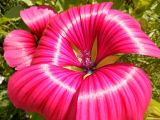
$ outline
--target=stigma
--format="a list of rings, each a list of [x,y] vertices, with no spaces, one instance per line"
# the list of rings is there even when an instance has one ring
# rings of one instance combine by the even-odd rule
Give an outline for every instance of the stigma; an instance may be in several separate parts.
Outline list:
[[[96,68],[94,63],[92,62],[91,57],[91,51],[87,50],[82,50],[84,51],[80,51],[79,55],[77,56],[80,61],[81,65],[81,67],[86,74],[92,74],[94,72],[95,68]]]

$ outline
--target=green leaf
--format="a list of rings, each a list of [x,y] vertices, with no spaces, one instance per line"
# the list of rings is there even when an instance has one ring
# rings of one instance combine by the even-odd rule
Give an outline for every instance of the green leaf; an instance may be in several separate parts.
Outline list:
[[[122,5],[123,5],[125,1],[123,0],[111,0],[113,3],[113,8],[118,9],[120,9]]]
[[[108,2],[112,0],[110,0],[95,0],[98,2]]]
[[[21,1],[28,5],[29,6],[30,6],[34,5],[32,1],[30,0],[18,0]]]
[[[21,6],[16,6],[14,7],[13,7],[10,9],[5,13],[5,17],[11,18],[15,18],[20,17],[20,10],[25,9]]]
[[[141,17],[142,16],[144,11],[148,9],[149,9],[152,4],[154,0],[133,0],[134,5],[135,7],[134,12],[133,12],[136,17]]]
[[[147,9],[152,5],[152,4],[154,0],[133,0],[133,2],[136,8],[146,7],[144,8]]]
[[[45,1],[47,0],[32,0],[33,4],[37,5],[41,5],[45,4]]]
[[[2,90],[1,92],[0,90],[0,102],[1,100],[0,108],[4,108],[4,107],[8,106],[9,102],[6,98],[7,94],[7,91],[6,90]]]
[[[139,20],[139,24],[140,23],[143,30],[146,30],[148,27],[148,21],[146,19],[142,18],[140,18]]]
[[[19,21],[18,25],[21,29],[25,30],[30,31],[30,30],[27,26],[22,19],[20,20]]]
[[[160,15],[160,2],[156,7],[154,11],[156,11],[154,12]]]
[[[1,17],[0,20],[0,25],[5,23],[9,21],[10,21],[10,19],[5,17]]]
[[[125,0],[94,0],[96,1],[100,3],[103,2],[113,2],[113,4],[112,8],[119,9],[120,9],[120,7],[124,4]],[[93,0],[92,0],[92,1],[93,1]]]
[[[44,120],[44,118],[38,114],[36,113],[28,113],[29,117],[30,115],[31,120]]]
[[[156,120],[160,120],[160,103],[153,99],[152,99],[148,108],[145,116],[145,120],[154,120],[152,119]]]

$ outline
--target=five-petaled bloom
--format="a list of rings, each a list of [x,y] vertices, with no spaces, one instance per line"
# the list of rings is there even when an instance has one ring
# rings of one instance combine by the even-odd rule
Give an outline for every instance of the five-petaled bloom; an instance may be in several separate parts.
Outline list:
[[[141,54],[160,58],[160,50],[143,32],[138,22],[128,15],[120,11],[111,9],[112,3],[108,2],[99,4],[87,5],[72,8],[57,15],[47,7],[32,7],[21,12],[22,18],[36,35],[41,38],[35,52],[35,43],[34,38],[30,33],[19,30],[10,33],[6,38],[4,42],[4,55],[7,62],[13,67],[19,67],[18,71],[13,75],[10,78],[8,85],[8,94],[10,99],[16,107],[29,111],[37,112],[45,117],[46,120],[143,120],[144,113],[151,99],[151,83],[144,71],[141,69],[129,64],[121,63],[106,62],[110,55],[126,53],[127,54]],[[44,26],[47,26],[43,32]],[[48,25],[46,21],[50,21]],[[50,14],[53,17],[49,17]]]

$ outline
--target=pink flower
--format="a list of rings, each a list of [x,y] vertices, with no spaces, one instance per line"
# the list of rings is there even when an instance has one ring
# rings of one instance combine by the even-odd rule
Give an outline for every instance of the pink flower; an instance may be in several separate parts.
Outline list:
[[[34,53],[36,49],[36,45],[37,39],[40,39],[45,28],[48,23],[49,19],[53,17],[56,13],[50,7],[46,6],[33,6],[28,9],[26,9],[20,12],[20,15],[22,19],[30,29],[33,32],[31,32],[24,30],[14,30],[8,34],[4,41],[4,57],[11,68],[12,67],[16,67],[16,70],[19,70],[27,66],[30,66],[31,63],[33,58]]]
[[[17,72],[10,78],[8,86],[8,94],[10,99],[16,107],[29,111],[37,112],[45,117],[46,120],[143,120],[143,116],[150,101],[151,97],[151,83],[147,76],[143,70],[132,65],[123,63],[111,64],[107,64],[105,63],[103,67],[97,67],[100,62],[108,56],[121,53],[130,54],[141,54],[160,58],[160,50],[143,32],[138,22],[128,15],[122,12],[111,9],[110,10],[112,3],[101,3],[103,4],[86,5],[72,8],[52,18],[43,35],[40,41],[34,57],[32,61],[32,65],[24,69]],[[93,59],[92,51],[94,44],[97,40],[97,53],[95,59]],[[67,69],[69,65],[73,69],[71,70]]]

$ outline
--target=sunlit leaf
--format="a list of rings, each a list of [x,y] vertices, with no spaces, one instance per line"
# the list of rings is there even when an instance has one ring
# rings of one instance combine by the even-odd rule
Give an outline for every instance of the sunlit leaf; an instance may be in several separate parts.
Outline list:
[[[10,19],[5,17],[1,17],[0,20],[0,25],[5,23],[9,21]]]
[[[142,16],[144,11],[148,9],[152,4],[154,0],[133,0],[134,5],[135,7],[134,11],[134,15],[138,17]]]
[[[34,5],[32,1],[33,0],[18,0],[21,1],[25,3],[29,6],[30,6]]]
[[[145,120],[160,120],[160,103],[153,99],[152,99],[149,106],[147,111],[146,114]]]

